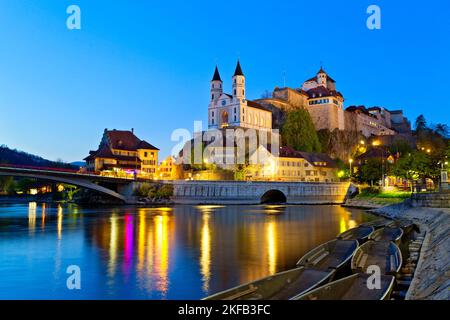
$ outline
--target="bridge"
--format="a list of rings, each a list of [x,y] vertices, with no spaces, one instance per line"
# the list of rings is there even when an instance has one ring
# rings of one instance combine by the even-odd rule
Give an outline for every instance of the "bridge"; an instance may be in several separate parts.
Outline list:
[[[123,189],[135,181],[132,179],[109,177],[92,174],[86,174],[68,170],[48,168],[31,168],[16,166],[6,166],[0,165],[0,176],[8,176],[30,178],[68,184],[96,191],[100,193],[105,194],[128,203],[130,198],[124,195]],[[110,186],[111,188],[100,185],[102,184]]]
[[[342,204],[347,196],[349,188],[349,183],[287,182],[259,181],[190,181],[178,180],[176,181],[159,181],[163,183],[170,183],[174,186],[173,202],[177,204],[249,204],[272,203],[305,204]],[[110,177],[48,168],[26,168],[0,165],[0,175],[31,178],[74,185],[99,192],[121,200],[126,203],[134,203],[133,190],[145,181],[131,179]]]
[[[340,204],[344,203],[350,187],[350,183],[330,183],[308,182],[283,182],[261,181],[245,182],[247,181],[177,181],[173,183],[174,189],[173,201],[176,203],[189,204],[249,204],[272,203],[305,204]]]

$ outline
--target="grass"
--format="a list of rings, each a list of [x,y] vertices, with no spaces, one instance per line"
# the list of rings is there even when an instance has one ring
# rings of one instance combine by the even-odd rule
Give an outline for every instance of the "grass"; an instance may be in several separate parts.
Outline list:
[[[394,204],[402,202],[406,199],[411,197],[411,193],[410,192],[398,191],[385,191],[387,192],[382,192],[377,194],[373,193],[362,193],[356,196],[355,200],[362,200],[381,205],[387,205]]]

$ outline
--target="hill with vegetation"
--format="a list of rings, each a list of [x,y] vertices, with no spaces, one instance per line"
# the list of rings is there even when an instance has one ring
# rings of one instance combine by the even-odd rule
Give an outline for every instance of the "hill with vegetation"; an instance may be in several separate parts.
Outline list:
[[[0,145],[0,164],[9,165],[27,166],[40,167],[63,168],[68,169],[72,169],[76,170],[78,167],[62,161],[51,161],[43,158],[39,156],[27,153],[16,149],[12,149],[4,145]]]

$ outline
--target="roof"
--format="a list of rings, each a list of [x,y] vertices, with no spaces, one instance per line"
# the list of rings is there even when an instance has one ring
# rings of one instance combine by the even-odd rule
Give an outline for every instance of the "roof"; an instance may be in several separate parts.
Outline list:
[[[108,158],[125,161],[135,161],[140,162],[140,159],[134,156],[130,156],[118,155],[113,154],[111,150],[108,146],[104,145],[102,147],[95,151],[91,151],[89,152],[89,156],[83,159],[84,161],[90,160],[96,158]]]
[[[240,62],[238,59],[237,64],[235,71],[234,76],[244,76],[243,72],[242,71],[241,64],[240,66]]]
[[[218,70],[218,68],[216,65],[215,71],[213,77],[211,81],[222,81]]]
[[[132,131],[111,130],[109,131],[105,131],[105,134],[108,140],[109,144],[112,149],[118,149],[122,150],[135,151],[138,149],[143,149],[160,150],[149,143],[140,139],[136,137]]]
[[[317,153],[297,151],[288,146],[280,147],[279,157],[294,158],[303,158],[311,164],[315,165],[315,163],[325,163],[320,167],[334,168],[338,167],[334,160],[330,158],[327,154],[321,153]]]
[[[316,98],[333,96],[337,96],[342,97],[342,94],[339,92],[334,90],[330,90],[327,88],[323,86],[318,86],[318,87],[307,90],[306,93],[309,97],[310,98]]]
[[[272,112],[269,109],[254,101],[248,100],[247,101],[247,106],[259,109],[266,111]]]

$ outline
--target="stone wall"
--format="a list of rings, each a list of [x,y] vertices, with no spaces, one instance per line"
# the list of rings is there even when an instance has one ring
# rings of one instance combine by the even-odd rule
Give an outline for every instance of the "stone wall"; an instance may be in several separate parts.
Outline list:
[[[412,206],[415,207],[421,207],[444,208],[450,208],[450,193],[431,193],[429,194],[413,194],[412,199]]]
[[[175,203],[192,204],[204,203],[213,204],[257,204],[261,203],[261,199],[266,192],[273,190],[281,191],[286,197],[289,204],[342,204],[345,200],[349,187],[349,183],[326,183],[272,182],[219,181],[174,181],[174,195],[173,200]]]

